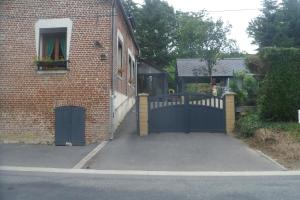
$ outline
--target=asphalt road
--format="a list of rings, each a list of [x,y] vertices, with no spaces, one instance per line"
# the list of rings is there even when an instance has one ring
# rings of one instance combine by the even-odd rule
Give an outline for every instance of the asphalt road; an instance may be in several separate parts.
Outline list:
[[[151,176],[131,176],[72,174],[41,173],[23,172],[10,172],[0,171],[0,200],[42,200],[64,199],[81,200],[99,199],[104,200],[108,199],[137,200],[145,199],[158,200],[182,200],[186,199],[225,200],[294,200],[300,199],[300,192],[299,188],[300,182],[300,176],[292,176],[252,177],[173,177]]]

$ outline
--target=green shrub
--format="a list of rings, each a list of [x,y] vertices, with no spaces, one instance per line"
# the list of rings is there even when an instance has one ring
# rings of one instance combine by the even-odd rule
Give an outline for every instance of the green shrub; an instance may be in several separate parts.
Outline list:
[[[239,132],[239,136],[247,138],[248,137],[252,137],[257,129],[258,129],[262,127],[262,124],[258,114],[254,113],[249,113],[244,116],[243,116],[237,121],[236,126]]]
[[[261,79],[259,78],[266,74],[266,70],[269,70],[267,69],[266,69],[262,61],[262,60],[259,55],[248,55],[245,60],[246,65],[247,67],[251,73],[257,75],[256,78]]]
[[[289,134],[294,137],[299,141],[300,141],[300,125],[299,123],[285,122],[265,122],[261,120],[258,114],[253,112],[254,113],[247,113],[246,115],[242,116],[237,120],[236,125],[236,126],[238,130],[238,135],[242,137],[246,138],[254,136],[256,130],[262,128],[268,129],[272,130],[276,132],[284,132]]]
[[[266,76],[262,82],[260,92],[260,97],[258,102],[258,106],[260,113],[261,118],[267,121],[276,121],[289,122],[297,120],[297,112],[300,108],[300,49],[292,48],[266,48],[260,51],[260,55],[263,61],[264,65],[267,70]]]
[[[190,93],[211,93],[211,87],[209,83],[188,83],[190,84],[186,84],[185,87],[184,91]]]
[[[256,101],[258,92],[258,83],[254,77],[244,71],[239,71],[234,73],[234,77],[233,78],[230,82],[230,89],[234,92],[236,93],[236,104],[240,106],[241,105],[247,105],[252,106],[256,105]]]

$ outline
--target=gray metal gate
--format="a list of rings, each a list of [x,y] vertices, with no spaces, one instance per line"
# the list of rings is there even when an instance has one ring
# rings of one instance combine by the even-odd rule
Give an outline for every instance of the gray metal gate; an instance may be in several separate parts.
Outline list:
[[[225,133],[225,103],[223,98],[219,97],[215,97],[211,95],[201,94],[173,94],[171,95],[165,95],[161,96],[149,97],[149,126],[150,132],[187,132],[185,133],[194,132],[216,132]]]
[[[81,146],[85,145],[85,108],[81,107],[71,106],[62,106],[64,107],[59,107],[55,109],[55,144],[58,146],[70,145],[77,146]]]

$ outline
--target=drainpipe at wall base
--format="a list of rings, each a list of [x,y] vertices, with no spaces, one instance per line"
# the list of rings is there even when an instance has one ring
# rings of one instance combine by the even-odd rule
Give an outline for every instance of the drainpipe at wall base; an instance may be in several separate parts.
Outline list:
[[[112,5],[111,15],[112,19],[112,26],[111,30],[112,30],[111,34],[112,38],[112,49],[111,64],[112,62],[111,69],[111,83],[110,100],[110,140],[113,140],[114,138],[114,99],[115,95],[114,84],[114,52],[115,52],[114,48],[115,30],[115,8],[116,0],[113,0]]]
[[[113,104],[114,100],[114,96],[112,91],[110,89],[110,136],[109,140],[113,140],[114,138],[114,102]]]

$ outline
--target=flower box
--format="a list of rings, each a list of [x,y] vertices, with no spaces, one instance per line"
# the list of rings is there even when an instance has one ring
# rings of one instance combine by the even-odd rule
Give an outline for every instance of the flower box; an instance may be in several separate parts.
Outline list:
[[[37,61],[36,64],[38,68],[38,70],[65,70],[67,69],[67,65],[68,61],[66,60],[61,60],[57,61]]]

